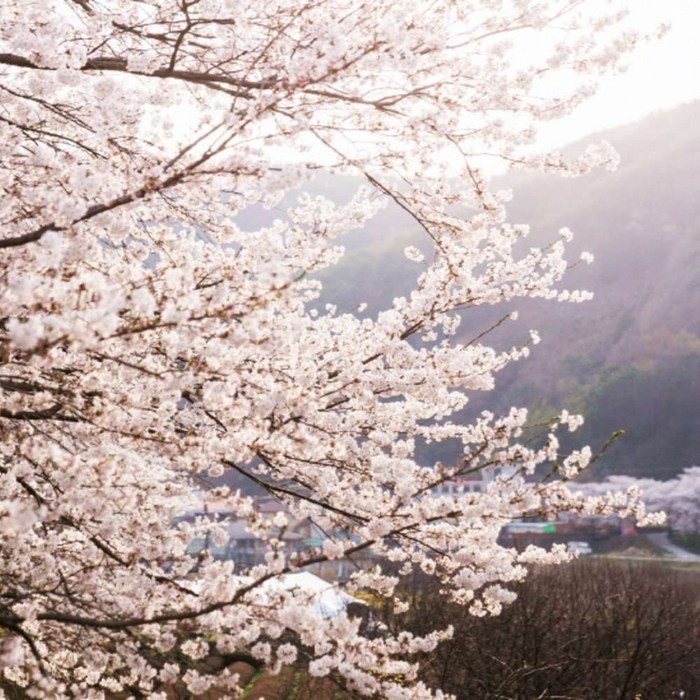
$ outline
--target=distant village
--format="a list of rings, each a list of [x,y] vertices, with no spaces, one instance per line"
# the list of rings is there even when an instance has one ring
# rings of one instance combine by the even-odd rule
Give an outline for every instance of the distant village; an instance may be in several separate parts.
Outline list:
[[[549,550],[554,544],[562,544],[577,555],[627,554],[631,556],[644,556],[650,553],[646,536],[651,532],[665,531],[666,528],[639,528],[633,520],[612,516],[575,517],[568,513],[565,519],[554,521],[542,521],[533,517],[511,522],[502,529],[499,540],[502,545],[522,551],[532,544]],[[204,536],[193,540],[188,547],[188,554],[194,558],[200,557],[207,551],[213,559],[233,562],[237,571],[241,572],[264,562],[266,543],[250,534],[246,519],[237,518],[221,503],[204,497],[200,506],[183,514],[177,521],[212,520],[225,526],[229,539],[223,544],[216,544]],[[283,502],[270,497],[258,497],[257,512],[271,521],[277,513],[285,513],[289,524],[278,532],[278,536],[290,561],[310,559],[319,553],[327,534],[307,519],[295,519]],[[469,473],[444,482],[432,491],[435,497],[482,492],[499,476],[509,476],[500,468]],[[345,581],[354,570],[365,568],[373,563],[371,552],[367,550],[348,559],[325,562],[311,566],[312,571],[326,580]]]

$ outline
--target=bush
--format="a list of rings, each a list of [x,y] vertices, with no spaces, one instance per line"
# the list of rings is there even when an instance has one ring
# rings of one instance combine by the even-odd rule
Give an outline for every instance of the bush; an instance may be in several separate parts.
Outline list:
[[[433,586],[414,590],[416,607],[411,612],[410,626],[416,631],[454,625],[454,638],[442,645],[423,663],[421,672],[425,680],[458,698],[488,700],[521,700],[565,698],[569,700],[654,700],[700,697],[700,669],[696,663],[700,649],[700,623],[697,614],[700,597],[700,579],[695,572],[680,573],[661,566],[589,561],[537,572],[517,587],[518,599],[497,617],[474,618],[466,609],[446,601]]]

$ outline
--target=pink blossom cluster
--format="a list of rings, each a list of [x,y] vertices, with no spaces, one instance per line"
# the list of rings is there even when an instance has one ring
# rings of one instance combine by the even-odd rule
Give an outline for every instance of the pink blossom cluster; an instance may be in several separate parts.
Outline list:
[[[492,389],[497,371],[526,356],[537,341],[503,352],[488,346],[486,333],[465,334],[459,325],[473,307],[530,297],[580,302],[587,294],[559,287],[566,268],[564,234],[547,248],[520,248],[528,228],[507,222],[508,192],[490,190],[485,161],[576,176],[616,158],[605,145],[572,160],[556,153],[533,153],[532,141],[542,122],[570,111],[588,95],[596,75],[615,68],[639,38],[625,29],[616,9],[569,0],[439,0],[435,2],[274,0],[46,0],[4,3],[0,15],[0,588],[0,660],[4,680],[38,698],[166,697],[169,684],[182,682],[193,696],[216,688],[234,698],[239,679],[227,668],[207,672],[207,658],[257,659],[274,669],[302,660],[312,675],[335,675],[360,695],[388,698],[442,698],[417,680],[417,662],[452,631],[440,629],[420,639],[405,632],[370,639],[353,615],[316,616],[298,591],[266,592],[265,582],[316,563],[370,553],[377,566],[357,570],[348,586],[407,609],[400,585],[415,569],[440,580],[445,594],[479,614],[496,614],[514,597],[507,584],[522,579],[532,562],[564,560],[566,553],[509,550],[496,542],[502,525],[529,512],[624,508],[628,499],[591,502],[569,491],[564,479],[538,483],[531,476],[545,464],[571,477],[587,464],[590,451],[561,456],[555,431],[581,421],[564,412],[538,444],[523,438],[528,412],[515,408],[502,417],[485,412],[469,425],[455,420],[473,392]],[[400,207],[424,234],[424,246],[405,249],[419,273],[414,289],[374,315],[353,315],[322,306],[318,272],[334,267],[343,254],[343,235],[362,227],[386,204]],[[245,572],[203,555],[195,568],[186,546],[211,524],[171,522],[191,504],[202,481],[233,474],[282,501],[294,517],[310,519],[329,536],[314,556],[289,561],[279,541],[282,518],[267,519],[245,493],[220,487],[216,494],[267,548],[264,562]],[[481,493],[433,494],[443,481],[502,464],[512,468]],[[346,202],[307,193],[306,184],[318,174],[352,176],[362,183]],[[461,445],[460,465],[422,464],[416,457],[418,445],[447,441]],[[275,216],[252,230],[242,223],[248,213],[265,209]],[[567,77],[553,95],[548,79]],[[534,41],[539,50],[522,59]]]

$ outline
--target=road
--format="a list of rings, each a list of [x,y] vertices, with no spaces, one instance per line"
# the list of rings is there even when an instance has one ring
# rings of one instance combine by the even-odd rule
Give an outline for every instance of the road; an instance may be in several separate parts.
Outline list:
[[[651,533],[646,535],[647,539],[666,551],[670,557],[677,561],[694,562],[700,562],[700,555],[695,554],[684,549],[676,545],[670,541],[666,533]]]

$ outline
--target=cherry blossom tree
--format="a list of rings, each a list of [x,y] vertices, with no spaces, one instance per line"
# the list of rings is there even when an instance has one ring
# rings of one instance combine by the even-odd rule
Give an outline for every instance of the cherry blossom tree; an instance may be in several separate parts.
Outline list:
[[[524,512],[638,507],[624,496],[587,501],[565,485],[590,460],[590,449],[561,456],[555,432],[581,422],[564,411],[537,448],[520,437],[528,416],[523,408],[460,425],[451,418],[477,390],[490,390],[498,370],[528,354],[529,346],[496,352],[481,333],[458,341],[459,320],[476,306],[527,297],[577,301],[587,295],[558,286],[565,272],[566,229],[545,250],[517,247],[528,227],[506,222],[507,191],[491,191],[487,175],[492,164],[578,175],[616,158],[606,145],[593,146],[577,159],[541,152],[533,145],[540,124],[572,111],[639,40],[614,3],[576,0],[474,0],[418,2],[379,0],[6,0],[0,4],[0,217],[2,296],[0,302],[0,659],[4,682],[34,697],[165,697],[166,684],[181,678],[194,696],[215,687],[234,697],[238,679],[226,669],[208,673],[196,662],[214,652],[226,659],[254,658],[274,668],[303,659],[312,675],[329,675],[359,695],[389,698],[442,697],[417,681],[415,661],[451,631],[369,639],[361,634],[360,621],[346,614],[327,619],[314,613],[301,594],[265,582],[315,563],[371,552],[378,566],[357,571],[348,585],[408,605],[393,593],[400,579],[417,567],[440,580],[444,595],[479,614],[494,613],[513,598],[506,584],[524,578],[528,562],[564,559],[564,552],[514,551],[496,544],[501,526]],[[419,266],[414,290],[374,316],[320,309],[318,273],[339,261],[343,234],[362,227],[386,203],[399,207],[425,235],[425,248],[405,251]],[[290,561],[281,546],[282,513],[267,521],[244,492],[221,488],[215,493],[267,546],[265,563],[244,572],[205,558],[194,573],[185,549],[199,526],[171,524],[192,500],[197,478],[235,473],[285,503],[293,517],[310,519],[328,534],[320,552]],[[506,465],[511,468],[482,492],[433,496],[435,486],[481,469]],[[347,202],[307,194],[310,179],[354,175],[360,185]],[[417,462],[416,445],[447,440],[461,443],[463,458],[453,467]],[[240,216],[254,207],[281,208],[273,222],[250,232],[240,225]],[[542,464],[564,477],[538,482],[528,477]]]
[[[641,494],[647,507],[666,513],[668,526],[672,531],[686,535],[700,533],[700,467],[695,466],[684,469],[676,478],[664,481],[647,478],[641,479],[625,475],[612,475],[603,482],[580,484],[579,489],[588,495],[603,496],[609,493],[636,490]]]

